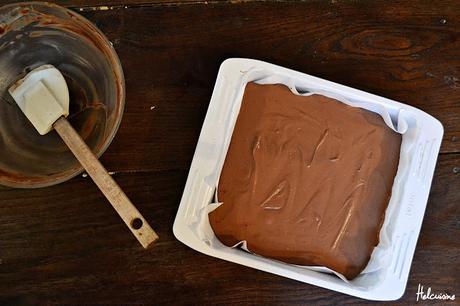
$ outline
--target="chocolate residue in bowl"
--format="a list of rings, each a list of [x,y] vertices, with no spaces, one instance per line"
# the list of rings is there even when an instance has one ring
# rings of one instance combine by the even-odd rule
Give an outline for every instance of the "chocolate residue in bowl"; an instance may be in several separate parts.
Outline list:
[[[72,177],[81,172],[81,167],[69,150],[54,131],[44,136],[40,136],[19,109],[7,91],[12,84],[32,70],[44,64],[52,64],[62,72],[68,84],[70,95],[70,112],[69,121],[96,154],[101,155],[108,146],[119,126],[124,106],[124,78],[118,58],[110,44],[103,34],[84,18],[75,13],[55,5],[32,2],[18,5],[11,5],[0,8],[0,21],[3,31],[0,35],[0,68],[3,72],[0,76],[0,185],[16,187],[40,187],[56,184]]]

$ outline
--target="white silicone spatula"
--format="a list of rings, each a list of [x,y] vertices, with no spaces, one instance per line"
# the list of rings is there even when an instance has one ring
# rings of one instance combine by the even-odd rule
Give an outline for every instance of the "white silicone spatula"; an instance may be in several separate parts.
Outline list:
[[[69,93],[65,79],[58,69],[50,65],[44,65],[32,71],[25,77],[9,88],[9,92],[22,111],[41,135],[45,135],[54,128],[97,185],[144,248],[149,246],[158,239],[157,235],[102,165],[66,119],[69,113]]]

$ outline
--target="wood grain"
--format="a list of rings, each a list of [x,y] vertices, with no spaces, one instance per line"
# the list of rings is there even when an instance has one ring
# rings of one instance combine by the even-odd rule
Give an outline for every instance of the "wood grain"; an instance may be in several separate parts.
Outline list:
[[[103,158],[103,162],[110,171],[139,171],[187,168],[190,164],[208,105],[219,65],[228,57],[246,57],[264,60],[400,101],[419,108],[433,115],[443,123],[445,130],[442,153],[460,152],[460,46],[460,15],[453,8],[456,2],[446,2],[435,9],[425,2],[405,4],[395,2],[392,6],[377,1],[372,7],[365,2],[329,3],[318,2],[298,3],[260,3],[175,5],[167,6],[121,8],[105,11],[91,11],[82,13],[102,29],[113,43],[120,56],[126,76],[127,92],[127,107],[119,133]],[[280,10],[285,17],[280,19]],[[151,156],[161,156],[160,160]]]
[[[162,238],[150,251],[143,251],[129,233],[89,178],[78,178],[55,187],[35,190],[12,190],[0,192],[0,239],[2,247],[0,251],[0,303],[10,300],[36,302],[41,305],[48,304],[154,304],[172,304],[178,305],[193,304],[265,304],[269,305],[290,304],[306,305],[351,304],[367,304],[362,300],[209,257],[192,250],[175,239],[172,232],[172,226],[187,174],[186,170],[165,171],[115,175],[116,179],[148,221],[155,221],[156,229]],[[394,304],[415,303],[415,294],[419,282],[436,290],[454,293],[460,292],[458,263],[460,251],[458,229],[460,193],[456,187],[460,185],[460,174],[454,174],[452,169],[460,163],[460,156],[448,154],[440,157],[421,234],[415,256],[406,293],[403,299]]]
[[[430,113],[443,123],[446,130],[441,152],[460,152],[460,136],[460,62],[458,58],[460,47],[460,17],[452,11],[416,11],[416,7],[404,10],[401,6],[398,15],[394,12],[398,8],[383,6],[374,8],[356,4],[323,5],[316,3],[244,3],[236,5],[204,5],[161,7],[143,7],[100,12],[86,12],[86,16],[97,24],[114,43],[123,64],[127,81],[127,107],[120,132],[103,159],[108,168],[114,171],[156,170],[188,167],[190,162],[207,108],[219,65],[227,57],[245,57],[261,59],[407,103]],[[287,18],[278,18],[280,10]],[[159,155],[165,158],[160,159],[151,158]],[[125,147],[129,138],[130,148]]]
[[[56,0],[54,1],[47,1],[55,3],[59,5],[77,9],[82,8],[85,10],[102,10],[115,8],[129,6],[127,7],[140,6],[147,6],[180,5],[203,4],[208,1],[202,0]],[[21,2],[14,0],[2,0],[0,4],[7,4]],[[224,2],[229,0],[212,0],[209,2]],[[255,0],[248,0],[253,1]]]
[[[155,241],[159,239],[156,233],[122,190],[91,150],[65,117],[60,117],[53,125],[53,127],[80,163],[96,185],[119,215],[124,222],[135,237],[144,248],[151,247]]]
[[[177,241],[172,234],[172,226],[220,63],[228,57],[245,57],[261,59],[404,102],[422,109],[439,119],[445,127],[445,134],[427,209],[406,292],[402,299],[392,304],[414,304],[418,283],[432,287],[433,291],[459,295],[460,213],[460,56],[460,13],[458,1],[403,1],[343,1],[203,3],[184,5],[185,0],[167,5],[154,1],[154,5],[146,5],[144,0],[64,1],[59,2],[73,7],[86,6],[83,14],[98,25],[114,44],[123,64],[127,87],[127,107],[120,130],[102,161],[147,220],[153,223],[162,238],[154,248],[146,252],[140,249],[90,179],[80,177],[55,187],[33,190],[0,189],[0,305],[125,304],[178,304],[227,304],[367,305],[366,301],[215,259],[196,252]],[[90,6],[119,4],[113,10],[91,11]],[[131,4],[125,9],[121,3]]]

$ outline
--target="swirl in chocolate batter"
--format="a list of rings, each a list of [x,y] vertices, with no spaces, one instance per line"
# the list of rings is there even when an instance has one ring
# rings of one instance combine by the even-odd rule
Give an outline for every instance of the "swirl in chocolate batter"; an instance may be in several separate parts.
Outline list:
[[[357,276],[365,267],[376,244],[398,166],[401,135],[390,129],[379,115],[363,109],[350,107],[343,103],[323,96],[315,95],[304,97],[295,95],[282,85],[259,85],[250,82],[246,88],[242,104],[218,186],[218,200],[224,203],[210,214],[210,223],[217,237],[229,247],[245,239],[249,250],[260,255],[299,265],[325,266],[351,279]]]

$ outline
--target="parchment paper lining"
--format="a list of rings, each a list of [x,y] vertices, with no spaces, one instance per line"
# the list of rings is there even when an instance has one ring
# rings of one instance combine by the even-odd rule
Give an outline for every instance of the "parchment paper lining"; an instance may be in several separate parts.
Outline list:
[[[218,202],[217,193],[218,182],[241,104],[246,84],[251,81],[260,84],[285,84],[295,95],[307,96],[315,94],[323,95],[340,101],[348,105],[369,110],[381,115],[387,126],[402,135],[399,166],[392,190],[392,194],[385,215],[385,219],[379,235],[379,243],[374,249],[368,264],[358,277],[350,282],[342,275],[325,267],[315,266],[302,266],[303,268],[326,273],[333,273],[344,281],[364,290],[374,287],[382,278],[385,273],[373,273],[391,266],[393,243],[393,229],[391,225],[397,212],[402,192],[402,185],[410,167],[408,160],[414,148],[409,141],[405,141],[405,135],[409,129],[416,129],[416,119],[409,111],[392,107],[373,101],[358,100],[335,93],[327,91],[322,88],[309,84],[302,80],[278,72],[256,69],[250,69],[242,72],[243,76],[232,101],[222,101],[222,103],[232,103],[232,108],[224,123],[228,128],[225,134],[225,144],[215,170],[212,174],[205,178],[205,182],[211,186],[216,188],[215,197],[209,204],[196,211],[194,221],[189,226],[197,235],[200,239],[210,246],[217,249],[226,248],[216,237],[209,223],[208,214],[222,204]],[[248,252],[246,241],[242,241],[232,247],[239,248]]]

